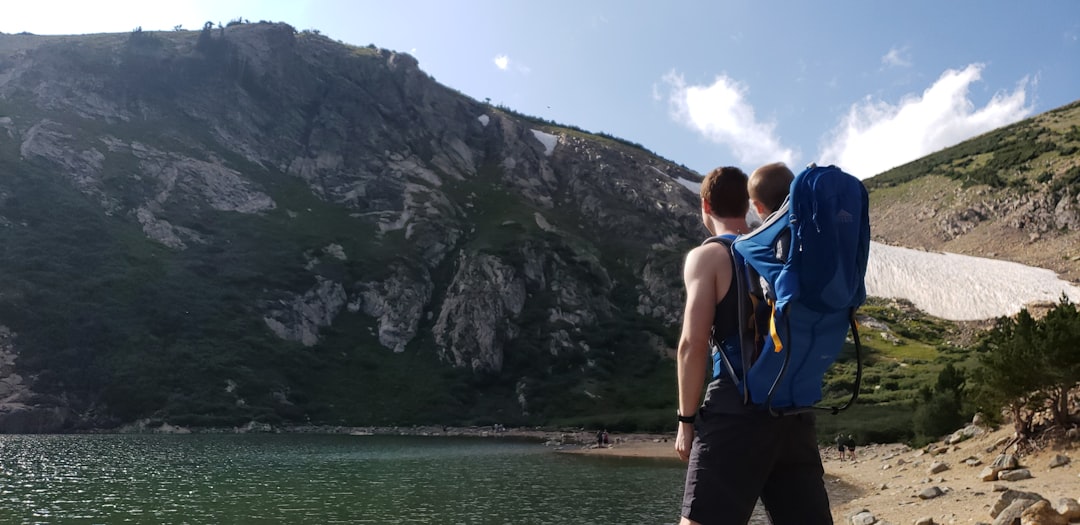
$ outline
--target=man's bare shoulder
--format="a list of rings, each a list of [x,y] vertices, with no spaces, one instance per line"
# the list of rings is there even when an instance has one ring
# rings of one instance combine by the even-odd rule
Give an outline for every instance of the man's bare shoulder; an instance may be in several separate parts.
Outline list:
[[[729,260],[730,256],[729,248],[724,244],[720,242],[710,242],[696,247],[689,252],[687,256],[688,264],[691,259],[703,263],[709,262],[716,263]]]
[[[722,243],[715,242],[701,245],[691,250],[687,255],[684,268],[684,277],[687,281],[700,279],[707,276],[711,277],[717,274],[721,269],[730,267],[730,254],[726,245]]]

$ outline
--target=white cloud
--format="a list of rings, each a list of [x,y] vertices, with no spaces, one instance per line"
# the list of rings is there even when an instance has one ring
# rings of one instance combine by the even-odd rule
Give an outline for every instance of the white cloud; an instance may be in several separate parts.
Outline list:
[[[527,75],[531,73],[531,68],[515,60],[511,60],[506,54],[499,54],[494,57],[493,61],[497,68],[503,71],[510,71],[511,69],[523,75]]]
[[[867,178],[980,134],[1028,117],[1034,109],[1027,103],[1028,78],[1023,78],[1012,93],[998,92],[983,108],[976,108],[968,97],[970,85],[981,78],[983,64],[972,64],[961,70],[948,70],[919,96],[908,95],[895,105],[868,97],[861,102],[853,105],[833,132],[833,136],[819,157],[822,163],[835,164],[862,178]]]
[[[883,65],[895,67],[910,67],[912,64],[907,47],[906,46],[902,48],[893,48],[885,55],[881,59]]]
[[[794,151],[781,145],[779,139],[774,135],[775,123],[758,121],[753,108],[746,99],[747,89],[736,81],[723,75],[718,76],[711,86],[687,86],[681,74],[670,72],[662,78],[670,90],[668,97],[672,119],[699,133],[709,141],[729,147],[739,163],[754,167],[766,163],[780,161],[790,164],[796,155]]]

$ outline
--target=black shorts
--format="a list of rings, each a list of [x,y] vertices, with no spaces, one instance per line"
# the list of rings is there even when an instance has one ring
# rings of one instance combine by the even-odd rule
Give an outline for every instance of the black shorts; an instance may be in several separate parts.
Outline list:
[[[681,515],[704,525],[722,524],[746,525],[759,496],[775,525],[816,525],[833,523],[823,478],[824,474],[816,439],[814,413],[776,417],[761,411],[734,413],[722,410],[711,412],[707,403],[699,412],[695,428],[695,436],[689,462]]]

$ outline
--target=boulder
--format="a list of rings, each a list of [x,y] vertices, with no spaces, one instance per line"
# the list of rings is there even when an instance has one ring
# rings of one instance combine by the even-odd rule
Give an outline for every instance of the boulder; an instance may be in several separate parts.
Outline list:
[[[999,468],[999,470],[1009,470],[1019,468],[1019,462],[1015,455],[1011,454],[1001,454],[996,457],[991,466]]]
[[[931,464],[928,470],[928,474],[936,474],[944,471],[950,468],[945,462],[940,461],[936,461]]]
[[[991,525],[1016,525],[1020,522],[1023,511],[1036,502],[1034,500],[1018,499],[1013,501],[1006,507],[1001,510],[996,516]]]
[[[991,466],[987,466],[980,472],[979,476],[982,481],[995,481],[998,479],[998,475],[1001,469]]]
[[[934,521],[932,517],[922,517],[914,521],[914,525],[937,525],[935,521]]]
[[[1054,468],[1066,465],[1070,463],[1070,457],[1060,454],[1056,454],[1051,460],[1049,464],[1049,468]]]
[[[1037,501],[1046,500],[1042,496],[1036,493],[1013,490],[1005,490],[991,508],[991,517],[997,517],[1015,502],[1019,500],[1023,500],[1027,502],[1024,506],[1025,508]],[[1018,512],[1015,517],[1020,517]]]
[[[923,490],[923,491],[918,494],[918,498],[925,500],[932,499],[940,496],[944,494],[944,492],[940,487],[934,486]]]
[[[971,424],[957,431],[944,440],[946,445],[954,445],[970,438],[983,434],[984,430],[975,424]]]
[[[1055,508],[1056,511],[1065,517],[1068,521],[1075,521],[1080,520],[1080,504],[1075,498],[1061,498]]]
[[[1053,509],[1048,501],[1043,500],[1037,502],[1026,509],[1022,512],[1020,521],[1021,525],[1068,525],[1068,520],[1063,516]]]
[[[1029,469],[1014,469],[1012,470],[1006,470],[998,473],[998,479],[1005,481],[1018,481],[1031,478],[1033,477]]]

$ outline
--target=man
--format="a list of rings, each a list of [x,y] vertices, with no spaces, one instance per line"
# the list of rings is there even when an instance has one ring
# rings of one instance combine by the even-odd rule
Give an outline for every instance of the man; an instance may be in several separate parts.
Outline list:
[[[772,417],[768,411],[744,406],[739,389],[727,372],[719,373],[710,370],[710,339],[714,340],[741,376],[735,272],[727,246],[719,242],[707,242],[688,253],[683,271],[687,297],[677,359],[679,395],[678,426],[675,448],[680,458],[689,462],[680,524],[747,524],[759,496],[775,525],[805,525],[832,524],[812,414]],[[736,167],[723,167],[710,172],[701,185],[702,222],[711,235],[732,238],[749,230],[745,219],[748,209],[747,176]],[[703,405],[700,396],[707,377],[710,381]]]

